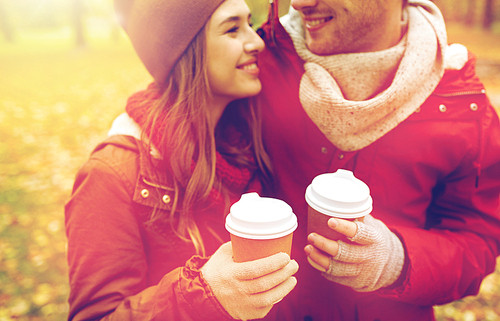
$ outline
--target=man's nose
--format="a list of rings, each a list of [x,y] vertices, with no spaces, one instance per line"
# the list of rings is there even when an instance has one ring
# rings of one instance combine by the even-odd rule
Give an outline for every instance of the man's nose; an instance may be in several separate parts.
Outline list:
[[[291,4],[294,9],[300,11],[305,8],[309,7],[313,7],[317,5],[318,4],[318,0],[291,0]]]

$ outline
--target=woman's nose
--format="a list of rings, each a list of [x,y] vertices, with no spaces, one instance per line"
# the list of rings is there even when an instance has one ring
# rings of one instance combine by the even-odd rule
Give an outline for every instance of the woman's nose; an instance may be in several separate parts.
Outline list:
[[[265,46],[264,42],[260,36],[254,31],[252,30],[250,38],[245,44],[244,47],[245,51],[249,53],[259,53],[263,50]]]

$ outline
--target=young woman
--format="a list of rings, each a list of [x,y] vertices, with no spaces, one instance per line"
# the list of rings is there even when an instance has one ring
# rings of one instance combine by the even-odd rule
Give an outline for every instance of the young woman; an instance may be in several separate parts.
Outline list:
[[[119,0],[115,4],[123,25],[140,57],[156,81],[144,91],[134,94],[127,103],[126,112],[115,120],[108,139],[97,147],[77,175],[72,197],[66,206],[66,224],[70,283],[69,320],[212,320],[264,318],[273,306],[292,290],[297,282],[293,276],[299,266],[284,253],[246,263],[234,263],[228,235],[224,228],[224,218],[229,206],[244,192],[260,191],[262,182],[270,179],[269,159],[262,146],[258,110],[249,98],[260,92],[261,86],[258,76],[257,56],[264,48],[263,42],[250,26],[250,12],[244,0],[198,0],[184,1],[162,0]]]

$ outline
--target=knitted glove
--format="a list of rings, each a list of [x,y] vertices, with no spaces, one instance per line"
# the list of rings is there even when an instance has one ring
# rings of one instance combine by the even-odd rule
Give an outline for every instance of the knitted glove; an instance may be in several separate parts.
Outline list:
[[[330,265],[328,271],[322,273],[324,277],[334,282],[348,286],[359,292],[368,292],[392,285],[399,277],[403,268],[405,256],[404,249],[401,242],[397,236],[389,230],[383,222],[369,215],[364,218],[364,222],[355,221],[358,228],[356,234],[350,240],[355,243],[350,244],[342,241],[338,241],[339,247],[337,255],[330,258]]]
[[[274,305],[285,297],[297,284],[296,278],[292,276],[298,269],[298,264],[285,253],[280,253],[258,260],[240,263],[234,263],[232,256],[232,245],[230,241],[220,247],[200,270],[203,277],[222,306],[233,318],[242,320],[257,319],[265,317]]]

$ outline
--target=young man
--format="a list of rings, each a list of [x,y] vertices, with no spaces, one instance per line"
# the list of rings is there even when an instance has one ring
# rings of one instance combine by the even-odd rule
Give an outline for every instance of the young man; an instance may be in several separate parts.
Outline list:
[[[433,320],[433,305],[447,303],[465,296],[476,294],[483,278],[494,270],[496,256],[500,253],[500,123],[474,70],[475,58],[461,45],[447,45],[445,24],[437,7],[428,0],[292,0],[289,14],[278,21],[278,0],[274,0],[269,21],[260,30],[267,47],[259,59],[262,85],[263,127],[266,148],[271,155],[277,180],[273,195],[290,203],[299,219],[299,228],[295,233],[293,255],[300,265],[297,288],[267,316],[276,320]],[[341,169],[349,169],[370,187],[374,210],[362,223],[331,219],[328,225],[352,238],[354,245],[327,239],[317,234],[307,235],[307,206],[304,196],[306,188],[316,175]]]

